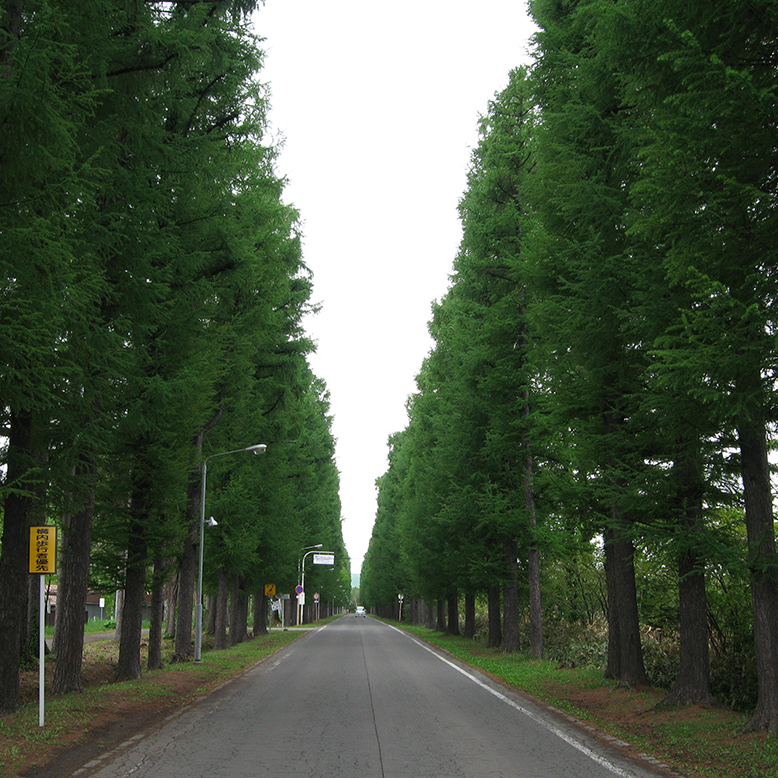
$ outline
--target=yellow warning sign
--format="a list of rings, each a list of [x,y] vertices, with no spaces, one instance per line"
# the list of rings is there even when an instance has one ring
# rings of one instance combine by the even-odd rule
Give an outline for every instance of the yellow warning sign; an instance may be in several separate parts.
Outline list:
[[[276,596],[276,584],[265,584],[264,588],[264,592],[265,596],[271,597]]]
[[[29,569],[30,574],[53,574],[56,570],[56,526],[38,526],[30,528]]]

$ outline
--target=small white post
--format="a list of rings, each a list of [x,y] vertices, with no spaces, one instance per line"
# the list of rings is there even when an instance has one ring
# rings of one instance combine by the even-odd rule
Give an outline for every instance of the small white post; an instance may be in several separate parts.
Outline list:
[[[39,727],[44,727],[44,703],[45,666],[45,575],[39,575]]]

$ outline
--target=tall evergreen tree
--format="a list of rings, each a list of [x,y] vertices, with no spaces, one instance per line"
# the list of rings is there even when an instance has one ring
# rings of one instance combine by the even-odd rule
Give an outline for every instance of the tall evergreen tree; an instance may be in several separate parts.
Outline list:
[[[565,3],[537,0],[529,7],[539,26],[533,80],[542,118],[538,133],[537,210],[548,238],[541,242],[550,290],[545,297],[544,336],[553,342],[555,364],[548,370],[555,380],[554,391],[558,426],[570,425],[576,431],[578,468],[589,472],[597,484],[601,527],[605,541],[608,600],[609,650],[606,674],[625,684],[647,684],[641,648],[634,571],[634,502],[629,491],[633,473],[641,471],[644,454],[636,425],[643,355],[624,335],[620,313],[629,309],[636,282],[634,264],[626,234],[628,219],[627,187],[634,176],[635,149],[629,135],[622,132],[629,119],[613,73],[604,67],[591,35],[591,4],[585,1]]]
[[[737,431],[749,549],[760,701],[746,730],[778,731],[778,615],[778,584],[767,441],[769,425],[773,422],[774,361],[772,301],[774,297],[776,175],[775,146],[778,9],[770,1],[705,3],[624,2],[625,17],[635,24],[634,51],[620,58],[627,92],[651,130],[643,153],[639,191],[641,229],[666,248],[665,265],[672,281],[683,286],[692,299],[681,323],[665,341],[663,360],[681,374],[702,402],[714,405]]]

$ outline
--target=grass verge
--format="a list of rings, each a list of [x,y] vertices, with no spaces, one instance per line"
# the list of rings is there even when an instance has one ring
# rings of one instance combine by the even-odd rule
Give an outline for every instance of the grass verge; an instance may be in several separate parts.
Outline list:
[[[778,738],[763,733],[739,734],[748,717],[719,707],[696,706],[660,711],[655,708],[666,693],[654,688],[618,689],[616,682],[603,679],[601,671],[590,668],[563,668],[550,661],[534,659],[522,654],[506,654],[461,637],[452,637],[430,629],[389,622],[446,651],[464,663],[483,671],[539,701],[562,711],[628,743],[691,778],[775,778],[778,774]]]

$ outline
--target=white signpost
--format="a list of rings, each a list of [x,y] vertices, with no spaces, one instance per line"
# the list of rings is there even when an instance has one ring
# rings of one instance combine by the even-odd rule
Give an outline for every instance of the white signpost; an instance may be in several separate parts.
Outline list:
[[[44,683],[45,679],[45,575],[56,573],[56,558],[57,536],[56,527],[47,525],[45,526],[35,526],[30,528],[29,543],[29,573],[39,575],[39,727],[44,727],[45,709]]]

